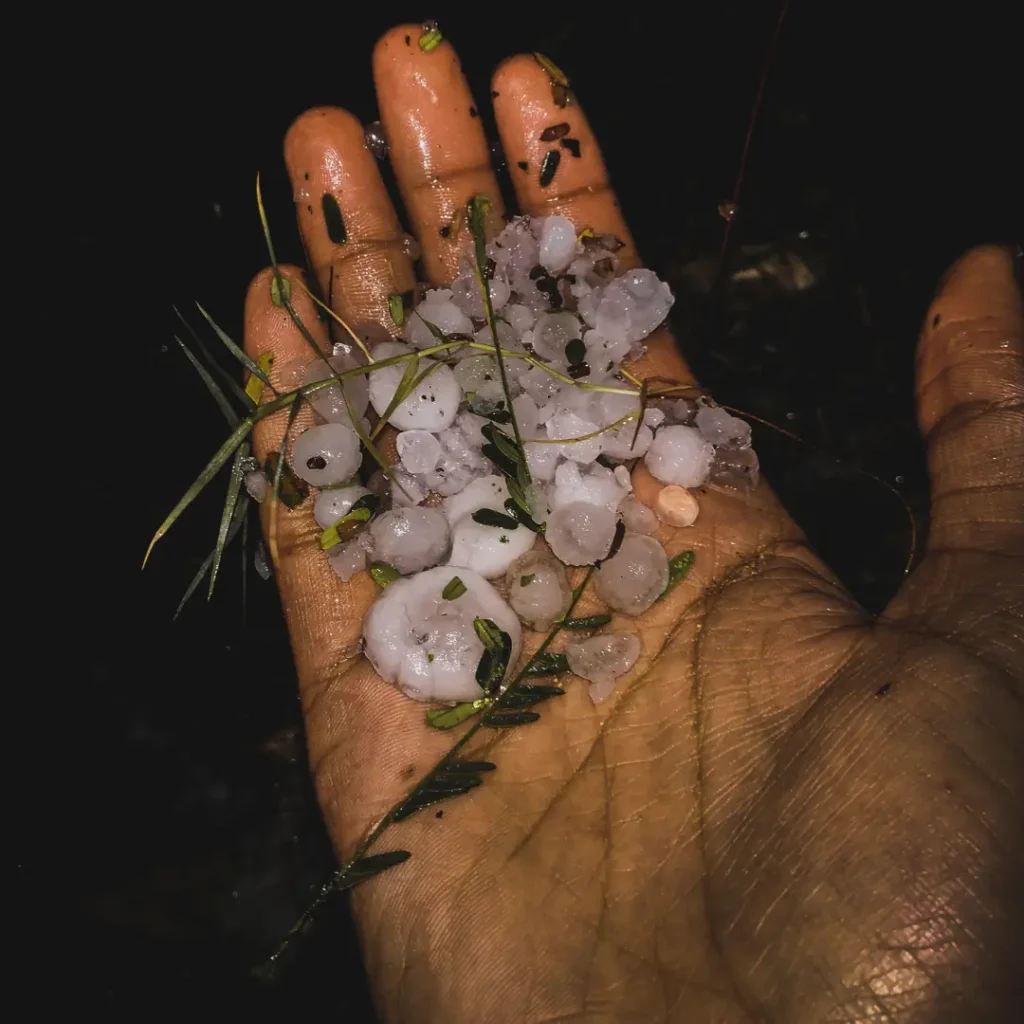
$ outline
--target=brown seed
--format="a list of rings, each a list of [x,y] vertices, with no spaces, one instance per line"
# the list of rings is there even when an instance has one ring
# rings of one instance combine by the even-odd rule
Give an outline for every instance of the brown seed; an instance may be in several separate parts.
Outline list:
[[[568,122],[563,122],[549,126],[544,129],[539,137],[541,141],[548,142],[555,141],[566,135],[570,131],[570,126]]]
[[[554,177],[560,162],[561,154],[559,150],[549,150],[546,154],[540,167],[539,184],[543,189],[550,185]]]

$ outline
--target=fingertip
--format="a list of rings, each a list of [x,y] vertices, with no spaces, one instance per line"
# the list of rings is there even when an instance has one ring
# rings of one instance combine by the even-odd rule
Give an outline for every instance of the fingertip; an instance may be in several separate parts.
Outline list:
[[[280,367],[284,361],[313,357],[308,345],[284,307],[276,304],[273,299],[274,268],[268,266],[254,276],[248,287],[244,309],[244,350],[254,358],[271,351],[275,358],[275,368]],[[282,278],[290,284],[290,302],[297,315],[323,349],[328,343],[322,323],[318,320],[314,306],[304,288],[303,271],[294,265],[280,264],[278,270]]]
[[[998,245],[984,245],[969,250],[952,265],[942,279],[925,325],[932,330],[958,323],[986,318],[997,318],[1019,323],[1021,318],[1021,295],[1015,277],[1014,254],[1010,247]]]

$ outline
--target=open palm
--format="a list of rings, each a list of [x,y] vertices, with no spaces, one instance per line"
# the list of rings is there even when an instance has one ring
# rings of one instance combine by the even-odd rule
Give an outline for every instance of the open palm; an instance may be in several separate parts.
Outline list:
[[[595,708],[577,682],[530,727],[479,735],[469,750],[499,765],[481,789],[393,827],[374,849],[409,848],[413,859],[356,890],[354,904],[371,982],[383,1019],[399,1021],[862,1021],[1002,1020],[1012,978],[1024,830],[1016,788],[1024,759],[1021,721],[1024,434],[1021,307],[1008,253],[996,248],[973,251],[953,269],[928,315],[919,354],[918,401],[932,476],[932,521],[928,555],[881,618],[868,617],[815,555],[765,484],[748,495],[709,491],[696,527],[658,532],[669,556],[693,547],[696,568],[671,596],[633,623],[642,636],[642,659],[609,700]],[[340,584],[319,549],[310,504],[280,518],[278,579],[294,646],[317,790],[336,846],[342,857],[447,749],[454,737],[424,727],[423,708],[382,683],[356,649],[362,618],[377,589],[365,574]],[[388,323],[388,295],[414,286],[411,252],[357,120],[340,109],[308,111],[290,130],[284,145],[304,244],[323,290],[350,324]],[[374,72],[393,168],[432,283],[453,278],[460,242],[446,226],[472,193],[500,197],[476,109],[449,45],[421,53],[418,26],[389,31],[375,49]],[[626,240],[625,263],[638,260],[580,105],[554,106],[550,79],[534,58],[520,56],[500,66],[491,95],[519,206],[527,214],[555,213]],[[267,272],[251,285],[245,310],[248,352],[275,352],[275,382],[287,386],[310,352],[282,309],[272,306]],[[551,186],[539,185],[543,128],[567,120],[581,156],[564,158]],[[690,378],[674,343],[662,330],[635,374]],[[286,419],[280,413],[258,425],[259,455],[279,446]],[[658,487],[641,466],[633,473],[637,497],[650,503]],[[296,287],[294,304],[307,325],[316,322],[310,302]],[[598,609],[596,598],[584,597],[579,614]]]

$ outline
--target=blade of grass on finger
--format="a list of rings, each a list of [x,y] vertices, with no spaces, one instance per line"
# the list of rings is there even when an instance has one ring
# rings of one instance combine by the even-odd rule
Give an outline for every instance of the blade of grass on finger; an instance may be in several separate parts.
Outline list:
[[[272,483],[268,516],[269,523],[268,532],[268,545],[270,552],[272,565],[277,566],[278,562],[277,533],[277,518],[280,504],[279,500],[282,472],[287,459],[289,435],[302,403],[301,397],[293,403],[289,411],[289,416],[281,442]]]
[[[217,359],[213,355],[203,340],[176,306],[171,306],[187,333],[193,344],[205,360],[208,366],[220,381],[222,385],[236,398],[247,411],[251,411],[256,408],[256,404],[245,391],[234,376],[226,371]]]
[[[248,356],[216,323],[209,314],[197,301],[196,305],[202,315],[231,354],[255,376],[263,381],[265,385],[269,386],[275,395],[278,393],[273,387],[268,377],[255,361]]]

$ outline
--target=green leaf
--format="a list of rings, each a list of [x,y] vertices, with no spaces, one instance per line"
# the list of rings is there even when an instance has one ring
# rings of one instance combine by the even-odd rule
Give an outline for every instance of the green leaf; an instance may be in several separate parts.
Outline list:
[[[264,473],[277,489],[277,497],[284,503],[287,508],[295,508],[302,504],[309,492],[308,485],[292,471],[291,467],[287,463],[281,464],[280,453],[275,451],[268,454],[264,464]]]
[[[486,423],[481,429],[481,434],[490,442],[511,462],[517,465],[523,461],[522,452],[518,449],[515,441],[492,423]]]
[[[475,701],[459,704],[454,707],[430,710],[426,711],[426,721],[428,726],[438,729],[450,729],[462,723],[480,712],[484,707],[489,705],[489,701]]]
[[[270,292],[272,304],[277,307],[281,307],[290,303],[292,293],[290,281],[282,276],[274,276],[271,281],[270,288]]]
[[[565,347],[565,353],[567,361],[570,365],[580,364],[586,361],[586,345],[580,337],[569,341]]]
[[[526,497],[523,488],[516,479],[507,479],[506,482],[510,497],[523,512],[532,517],[532,510]]]
[[[212,597],[224,550],[226,546],[228,533],[232,522],[242,486],[243,470],[243,460],[249,455],[249,442],[245,442],[236,450],[230,474],[227,492],[220,522],[211,570],[208,592],[208,601]]]
[[[556,696],[565,695],[565,690],[558,686],[535,685],[523,684],[507,691],[501,699],[501,708],[524,708],[532,706]]]
[[[485,195],[473,195],[467,203],[467,217],[474,244],[474,270],[478,288],[481,294],[486,323],[491,335],[507,410],[510,415],[515,444],[516,455],[511,457],[516,466],[516,475],[525,488],[530,482],[529,468],[521,454],[524,450],[521,435],[513,406],[508,374],[497,333],[487,270],[486,239],[486,215],[491,203]]]
[[[203,317],[210,325],[217,336],[233,356],[255,376],[261,380],[265,385],[270,386],[272,391],[274,390],[266,374],[216,323],[209,314],[197,301],[196,306]]]
[[[520,586],[523,587],[528,586],[532,581],[536,579],[536,574],[528,574],[520,577]]]
[[[570,630],[587,630],[596,629],[608,624],[611,620],[611,615],[604,613],[573,619],[566,621],[562,623],[562,628]]]
[[[498,449],[496,445],[489,443],[482,446],[482,452],[508,480],[513,480],[518,478],[518,464],[509,459]]]
[[[467,589],[460,577],[454,576],[444,588],[442,591],[442,598],[449,601],[457,599],[466,593]]]
[[[212,566],[215,552],[211,551],[199,568],[186,589],[172,617],[172,621],[176,620],[180,615],[185,605],[207,574]],[[242,494],[236,507],[228,533],[225,548],[230,545],[246,522],[250,499],[247,494]],[[243,540],[243,565],[246,558],[245,545]]]
[[[417,811],[447,799],[464,794],[472,789],[480,786],[482,781],[478,776],[470,774],[458,774],[450,776],[441,773],[430,778],[408,797],[392,815],[392,821],[400,822]]]
[[[159,527],[150,541],[143,562],[144,567],[155,545],[233,454],[240,444],[244,442],[252,428],[252,421],[247,419],[242,421],[229,437],[220,447]]]
[[[371,435],[374,438],[379,434],[396,410],[412,391],[416,380],[419,363],[419,357],[416,353],[406,364],[402,377],[391,400],[379,420]]]
[[[337,522],[325,530],[320,536],[319,541],[321,550],[327,551],[339,544],[353,538],[359,531],[362,526],[372,518],[372,512],[370,508],[364,507],[353,507],[348,513]]]
[[[451,761],[442,766],[440,770],[447,773],[454,774],[464,773],[473,774],[496,770],[496,764],[486,761]]]
[[[524,512],[511,497],[505,500],[504,505],[509,515],[520,524],[535,533],[544,533],[547,527],[543,524],[538,524],[528,512]]]
[[[387,563],[377,561],[370,563],[367,571],[376,584],[383,589],[400,578],[401,574],[394,567]]]
[[[569,665],[565,654],[544,652],[533,657],[528,663],[524,671],[525,677],[542,677],[569,671]]]
[[[512,649],[512,642],[509,634],[503,631],[491,620],[477,617],[473,621],[474,628],[484,647],[484,652],[481,657],[476,670],[476,680],[485,693],[489,693],[501,684],[507,671]]]
[[[337,892],[344,891],[364,882],[387,869],[391,868],[407,861],[412,856],[409,851],[397,850],[361,858],[340,872],[333,884],[333,890]]]
[[[214,399],[231,428],[237,427],[240,417],[230,403],[222,390],[209,372],[199,361],[191,351],[178,336],[174,334],[174,339],[179,345]]]
[[[509,530],[517,529],[519,525],[516,519],[490,508],[483,508],[475,511],[471,514],[471,519],[481,525]]]
[[[435,27],[425,32],[419,37],[418,44],[422,52],[427,53],[431,52],[437,48],[443,39],[442,33]]]
[[[496,710],[485,714],[481,721],[483,725],[493,728],[509,728],[527,724],[537,721],[541,716],[536,712],[520,710],[506,711]]]
[[[389,314],[394,324],[399,327],[403,325],[405,321],[405,308],[402,295],[399,293],[392,293],[388,297]]]
[[[695,560],[695,553],[692,549],[678,554],[669,561],[669,581],[659,600],[664,597],[680,582],[688,575],[692,568]]]

